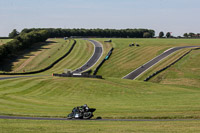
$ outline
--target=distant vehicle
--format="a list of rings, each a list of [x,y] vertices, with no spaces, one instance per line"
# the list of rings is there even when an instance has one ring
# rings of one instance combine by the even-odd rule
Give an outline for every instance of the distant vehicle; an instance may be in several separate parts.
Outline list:
[[[104,41],[105,42],[112,42],[111,38],[110,40]]]
[[[129,47],[136,46],[133,42],[132,44],[129,44]]]
[[[78,106],[74,108],[73,107],[72,113],[68,114],[67,119],[90,119],[94,116],[93,113],[96,109],[94,108],[89,108],[86,104],[82,106]]]

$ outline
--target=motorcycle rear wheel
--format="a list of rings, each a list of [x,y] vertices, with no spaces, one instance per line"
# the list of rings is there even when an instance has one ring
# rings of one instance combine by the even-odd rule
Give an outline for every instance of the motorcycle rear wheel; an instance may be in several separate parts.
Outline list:
[[[89,119],[93,117],[93,113],[91,112],[86,112],[85,114],[84,112],[83,119]]]

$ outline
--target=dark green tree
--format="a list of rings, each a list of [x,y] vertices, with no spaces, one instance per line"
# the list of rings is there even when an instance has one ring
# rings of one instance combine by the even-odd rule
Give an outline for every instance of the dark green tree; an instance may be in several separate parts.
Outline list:
[[[192,38],[193,37],[195,37],[195,34],[191,32],[191,33],[188,34],[188,36]]]
[[[187,35],[189,34],[185,33],[182,35],[186,38],[189,36]]]
[[[12,38],[13,38],[19,35],[19,33],[16,29],[12,29],[14,30],[10,33],[9,32],[9,37]]]
[[[164,36],[164,32],[162,30],[159,34],[159,38],[162,38]]]
[[[171,37],[171,33],[169,32],[167,32],[166,35],[167,38],[170,38]]]
[[[143,35],[143,38],[151,38],[152,36],[149,32],[145,32]]]

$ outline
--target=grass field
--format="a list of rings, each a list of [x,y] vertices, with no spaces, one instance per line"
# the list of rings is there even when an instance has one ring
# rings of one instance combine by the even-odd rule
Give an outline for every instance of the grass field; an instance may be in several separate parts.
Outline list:
[[[0,115],[28,116],[39,117],[64,117],[71,112],[72,108],[79,105],[86,104],[97,109],[94,113],[95,117],[100,116],[103,118],[119,119],[162,119],[191,118],[193,119],[200,118],[200,74],[199,65],[200,54],[198,50],[192,52],[170,68],[157,76],[151,80],[153,82],[145,82],[141,81],[144,77],[152,72],[165,66],[188,51],[190,49],[181,50],[177,52],[151,69],[136,81],[128,80],[122,80],[121,78],[138,67],[145,63],[169,48],[179,46],[200,45],[199,39],[112,39],[113,43],[104,43],[105,39],[94,39],[102,42],[104,49],[104,53],[100,61],[103,59],[112,46],[115,48],[111,57],[105,63],[100,70],[98,74],[103,76],[106,79],[70,78],[63,78],[48,76],[23,78],[4,80],[0,80]],[[108,121],[60,121],[4,120],[0,120],[0,131],[5,132],[96,132],[190,132],[200,132],[199,126],[200,122],[196,120],[189,121],[159,122],[122,122],[118,121],[114,122]],[[49,75],[52,73],[61,73],[65,69],[75,69],[83,65],[92,56],[94,47],[90,42],[78,39],[73,51],[64,59],[51,69],[41,74],[44,75]],[[51,43],[39,51],[34,51],[33,55],[38,52],[34,58],[25,65],[26,70],[35,70],[39,67],[41,68],[47,65],[50,53],[52,61],[64,54],[72,43],[57,39],[53,40],[58,43]],[[140,47],[129,47],[128,45],[133,42],[140,44]],[[14,64],[16,70],[21,65]],[[22,64],[31,57],[23,59]],[[60,51],[59,55],[56,51]]]
[[[12,62],[12,72],[27,72],[34,71],[42,69],[46,67],[59,58],[67,52],[71,46],[73,42],[73,40],[69,41],[70,40],[66,41],[62,39],[50,39],[46,42],[51,42],[49,43],[41,44],[37,44],[38,46],[25,54],[19,57],[16,61]],[[77,43],[71,53],[65,58],[57,64],[51,69],[40,74],[45,74],[60,73],[64,72],[64,69],[69,69],[74,70],[80,67],[86,63],[91,57],[94,51],[94,47],[92,43],[88,41],[80,39],[77,39]],[[104,51],[103,50],[103,55],[97,64],[90,69],[94,70],[98,64],[106,55],[110,49],[112,47],[109,45],[103,45]]]
[[[86,63],[91,57],[94,51],[94,47],[93,44],[88,41],[83,40],[81,39],[77,39],[77,43],[71,53],[65,58],[60,62],[57,64],[51,69],[43,73],[49,74],[47,73],[60,73],[64,72],[64,69],[69,69],[74,70],[80,67]]]
[[[66,41],[62,39],[49,39],[47,42],[49,43],[42,44],[41,48],[34,51],[31,51],[22,57],[25,57],[18,60],[16,61],[18,62],[14,62],[13,72],[26,72],[38,70],[45,68],[55,61],[56,60],[65,54],[71,47],[74,41],[72,40],[68,40]]]
[[[166,122],[122,122],[118,121],[116,122],[106,121],[108,122],[100,121],[48,121],[26,120],[0,120],[0,127],[1,133],[27,133],[27,132],[31,133],[40,132],[44,133],[45,132],[51,133],[60,132],[58,133],[65,132],[85,132],[93,133],[100,132],[114,133],[129,132],[142,132],[151,133],[149,132],[164,133],[172,132],[181,133],[195,133],[200,132],[200,125],[199,127],[200,122],[198,121],[180,121],[170,122],[172,121]]]
[[[178,118],[200,118],[200,102],[199,104],[200,96],[200,89],[191,87],[191,88],[166,85],[127,80],[115,79],[109,79],[105,80],[81,78],[68,78],[46,77],[35,77],[33,78],[23,78],[0,81],[0,115],[15,115],[32,116],[55,117],[65,117],[71,110],[75,106],[87,103],[91,107],[98,108],[94,116],[101,116],[104,118],[125,118],[129,119],[138,118]]]
[[[73,42],[73,40],[69,41],[71,40],[64,41],[63,39],[48,39],[46,42],[42,43],[38,43],[31,47],[31,49],[22,51],[20,55],[16,59],[8,61],[8,63],[3,66],[1,66],[1,70],[3,67],[4,71],[3,72],[5,71],[10,72],[26,72],[38,70],[42,69],[46,67],[52,63],[66,53],[70,48]],[[9,70],[6,69],[10,68],[9,69]]]
[[[0,45],[2,45],[12,40],[13,39],[0,39]]]
[[[200,43],[199,39],[112,39],[113,43],[112,44],[115,49],[114,50],[112,55],[109,60],[105,63],[99,71],[98,73],[99,75],[103,75],[105,77],[112,77],[121,78],[129,73],[138,67],[152,59],[163,52],[169,48],[179,46],[181,46],[200,45]],[[136,43],[140,44],[140,47],[129,47],[130,42],[131,43]],[[101,41],[106,39],[95,39]]]

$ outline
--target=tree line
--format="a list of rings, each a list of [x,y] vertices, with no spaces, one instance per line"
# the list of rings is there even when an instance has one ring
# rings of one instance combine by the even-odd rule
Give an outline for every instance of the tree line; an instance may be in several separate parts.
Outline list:
[[[167,32],[166,34],[166,36],[162,30],[161,32],[160,32],[158,37],[161,38],[166,37],[167,38],[171,38],[172,37],[171,32]]]
[[[38,29],[32,28],[34,29],[23,29],[21,33],[27,33],[36,30],[44,30],[48,31],[49,35],[49,37],[53,38],[54,37],[68,37],[75,36],[92,37],[108,37],[125,38],[129,37],[132,38],[151,38],[155,36],[155,32],[154,30],[144,29],[82,29],[70,29],[52,28],[36,28]]]
[[[194,34],[196,33],[189,32],[191,33],[184,33],[183,37],[184,36],[186,38],[200,38],[200,33]]]
[[[17,56],[18,52],[22,50],[30,48],[30,47],[36,43],[41,42],[47,41],[46,40],[49,36],[47,31],[45,30],[39,30],[37,31],[31,31],[28,33],[20,33],[20,34],[15,36],[13,40],[8,42],[7,43],[0,46],[0,62],[7,58],[14,57],[12,56]]]
[[[70,29],[52,28],[34,28],[30,29],[24,29],[20,32],[19,32],[15,29],[10,33],[9,34],[9,38],[13,38],[13,40],[5,44],[0,46],[0,62],[4,59],[9,58],[13,56],[17,56],[18,52],[29,48],[36,43],[40,42],[44,42],[47,38],[62,37],[71,37],[75,36],[92,37],[123,37],[128,38],[126,37],[135,38],[149,38],[154,37],[155,33],[155,31],[154,30],[144,29],[119,29],[121,30],[113,29]]]

